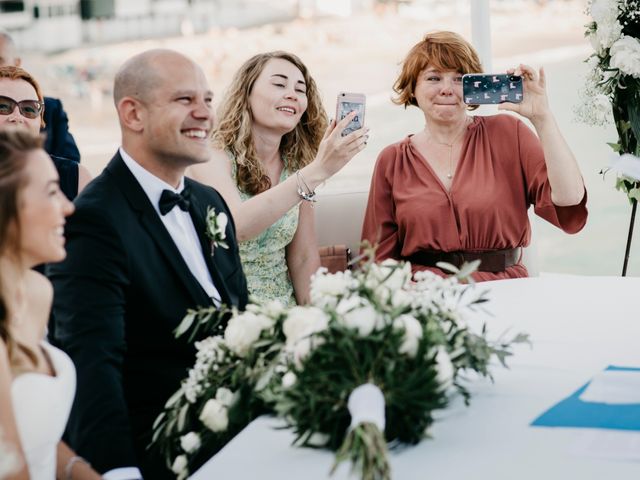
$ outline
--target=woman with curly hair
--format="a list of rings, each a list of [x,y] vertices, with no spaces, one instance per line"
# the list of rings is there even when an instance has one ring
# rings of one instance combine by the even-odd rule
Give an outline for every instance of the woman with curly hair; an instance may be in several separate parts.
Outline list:
[[[321,266],[315,236],[314,213],[312,207],[316,187],[339,170],[366,145],[368,129],[360,129],[343,137],[341,133],[354,116],[354,111],[339,122],[328,123],[316,84],[299,58],[290,53],[278,51],[255,55],[243,64],[236,74],[220,108],[219,122],[213,137],[215,150],[211,162],[190,168],[192,177],[217,189],[226,200],[233,215],[240,244],[240,252],[251,296],[258,300],[279,300],[286,305],[308,303],[310,276]]]

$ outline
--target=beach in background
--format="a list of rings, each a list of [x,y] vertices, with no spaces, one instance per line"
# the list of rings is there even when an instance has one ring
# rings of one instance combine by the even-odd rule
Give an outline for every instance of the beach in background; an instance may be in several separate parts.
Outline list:
[[[137,52],[156,47],[172,48],[188,55],[201,64],[210,81],[218,103],[238,66],[255,53],[278,49],[290,51],[300,56],[310,69],[320,88],[328,115],[335,116],[335,98],[339,91],[362,92],[368,96],[365,124],[371,128],[372,137],[368,147],[323,187],[326,191],[367,190],[377,155],[383,147],[423,128],[424,120],[417,107],[406,110],[391,103],[392,85],[404,55],[428,31],[439,29],[454,30],[471,39],[471,23],[468,2],[450,2],[424,1],[403,5],[396,11],[372,11],[346,17],[293,18],[249,28],[215,28],[204,34],[103,45],[94,45],[55,54],[26,53],[23,65],[40,79],[46,94],[61,97],[69,116],[71,128],[82,154],[82,162],[95,175],[100,173],[119,145],[119,130],[111,96],[113,74],[124,60]],[[586,70],[584,61],[592,52],[583,35],[586,18],[583,1],[540,1],[493,1],[491,14],[493,71],[500,72],[519,63],[545,67],[551,105],[559,124],[581,167],[588,190],[589,221],[581,233],[570,236],[532,216],[534,243],[539,271],[588,275],[620,275],[630,215],[630,205],[625,196],[615,191],[613,175],[603,177],[599,172],[608,165],[611,151],[605,142],[615,142],[617,138],[614,126],[593,127],[578,123],[573,112]],[[629,275],[640,276],[640,231],[630,253]],[[482,114],[495,112],[487,108]]]

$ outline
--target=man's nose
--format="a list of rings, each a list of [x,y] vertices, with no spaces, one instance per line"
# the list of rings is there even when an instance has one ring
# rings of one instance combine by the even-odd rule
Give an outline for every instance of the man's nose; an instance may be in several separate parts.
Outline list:
[[[194,116],[198,118],[209,119],[209,118],[214,119],[214,114],[213,109],[210,103],[204,100],[199,100],[195,106],[193,113]]]

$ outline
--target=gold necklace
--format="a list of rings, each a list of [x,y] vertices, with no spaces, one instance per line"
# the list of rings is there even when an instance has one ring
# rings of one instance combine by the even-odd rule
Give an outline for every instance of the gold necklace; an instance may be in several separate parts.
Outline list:
[[[425,126],[425,131],[428,136],[428,140],[436,144],[448,147],[449,149],[448,161],[449,165],[449,170],[447,174],[447,179],[452,179],[453,175],[452,158],[452,153],[454,145],[458,139],[466,129],[468,124],[468,118],[465,118],[463,126],[459,132],[453,138],[450,143],[441,142],[434,140],[431,133],[427,131],[427,126]]]

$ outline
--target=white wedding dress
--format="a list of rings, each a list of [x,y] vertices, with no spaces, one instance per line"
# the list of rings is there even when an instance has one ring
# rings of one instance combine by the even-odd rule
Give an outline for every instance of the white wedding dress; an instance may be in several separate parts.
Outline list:
[[[75,394],[76,382],[75,368],[70,358],[63,352],[43,341],[42,347],[50,360],[56,376],[51,376],[40,373],[24,373],[17,376],[12,383],[12,398],[18,430],[22,447],[25,454],[31,480],[54,480],[56,476],[56,460],[57,446],[65,429]]]

